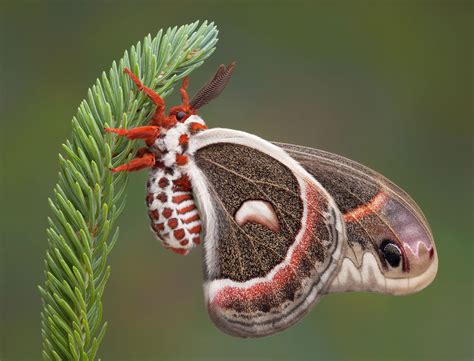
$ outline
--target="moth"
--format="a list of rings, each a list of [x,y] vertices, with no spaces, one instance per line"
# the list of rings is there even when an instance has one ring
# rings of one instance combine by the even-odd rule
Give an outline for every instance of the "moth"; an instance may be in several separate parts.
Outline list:
[[[227,66],[221,65],[215,74],[190,100],[187,92],[188,78],[184,78],[180,92],[183,101],[165,114],[165,104],[160,96],[141,82],[129,69],[124,69],[139,91],[144,91],[156,108],[149,125],[130,129],[108,128],[104,130],[131,139],[142,139],[146,144],[129,163],[113,168],[113,172],[150,169],[146,200],[152,231],[167,249],[184,256],[203,240],[204,247],[204,294],[210,317],[221,330],[234,336],[255,337],[269,335],[287,328],[302,318],[323,295],[336,292],[355,291],[369,291],[397,295],[409,294],[422,289],[432,282],[437,272],[438,258],[430,227],[420,208],[404,191],[375,171],[341,156],[302,146],[270,142],[248,133],[229,129],[208,129],[197,111],[224,90],[234,70],[234,63]]]

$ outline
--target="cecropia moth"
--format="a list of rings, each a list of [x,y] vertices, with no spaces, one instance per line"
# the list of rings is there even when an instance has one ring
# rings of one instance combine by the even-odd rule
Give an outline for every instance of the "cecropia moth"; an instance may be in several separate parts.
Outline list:
[[[188,79],[184,78],[181,90],[182,104],[171,108],[167,116],[162,98],[144,85],[129,69],[123,69],[140,90],[157,106],[149,125],[131,129],[105,128],[110,132],[133,139],[144,139],[146,146],[137,152],[137,158],[112,170],[116,172],[150,168],[146,200],[152,230],[166,248],[184,256],[203,240],[205,273],[204,290],[208,311],[215,324],[226,333],[242,337],[265,336],[285,329],[302,318],[324,294],[348,291],[371,291],[396,295],[412,293],[426,287],[437,273],[438,257],[430,228],[421,210],[406,193],[381,175],[353,161],[337,155],[306,147],[270,142],[245,132],[227,129],[209,129],[196,111],[223,92],[234,68],[233,64],[221,67],[190,101],[187,92]]]

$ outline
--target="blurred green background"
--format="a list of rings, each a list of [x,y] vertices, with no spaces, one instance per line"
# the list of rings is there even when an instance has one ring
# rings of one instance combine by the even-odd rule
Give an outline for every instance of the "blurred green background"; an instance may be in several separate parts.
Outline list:
[[[238,60],[236,73],[224,95],[200,112],[210,127],[226,127],[247,131],[268,139],[316,147],[344,155],[376,169],[403,187],[420,204],[431,224],[439,252],[440,268],[435,282],[422,292],[404,298],[360,293],[332,295],[324,298],[305,319],[286,331],[268,338],[244,340],[227,336],[216,329],[208,317],[203,303],[201,249],[184,258],[164,250],[149,232],[144,200],[145,172],[131,175],[127,207],[120,220],[121,237],[110,257],[112,273],[104,299],[104,316],[110,326],[100,352],[104,360],[469,360],[473,359],[473,248],[473,135],[472,2],[453,1],[309,2],[234,1],[166,2],[118,2],[82,3],[10,1],[1,3],[1,220],[0,359],[4,361],[40,359],[40,300],[37,285],[43,283],[43,260],[46,248],[47,200],[57,179],[57,153],[70,132],[70,120],[95,79],[131,45],[162,28],[205,18],[216,22],[221,33],[217,52],[191,77],[191,93],[213,73],[218,64]],[[176,95],[168,98],[168,105],[177,99]]]

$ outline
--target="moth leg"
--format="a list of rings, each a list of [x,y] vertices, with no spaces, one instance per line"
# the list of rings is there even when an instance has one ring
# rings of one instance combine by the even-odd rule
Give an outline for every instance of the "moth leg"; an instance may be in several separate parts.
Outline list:
[[[112,172],[128,171],[128,172],[132,171],[136,171],[153,166],[155,163],[155,156],[153,153],[144,151],[143,148],[138,151],[138,156],[127,163],[112,169]]]
[[[104,128],[105,132],[114,133],[121,136],[126,136],[129,140],[138,139],[156,139],[160,134],[160,128],[157,126],[141,126],[143,127],[138,127],[127,130],[122,128]]]
[[[144,86],[141,82],[129,69],[125,67],[124,71],[131,79],[137,87],[137,89],[144,92],[156,106],[156,109],[151,121],[152,124],[161,125],[164,118],[164,114],[165,106],[163,99],[154,91],[150,88]]]
[[[189,77],[187,76],[183,78],[182,86],[180,88],[180,92],[182,100],[182,105],[187,106],[189,106],[189,96],[187,92],[187,88],[189,84]]]

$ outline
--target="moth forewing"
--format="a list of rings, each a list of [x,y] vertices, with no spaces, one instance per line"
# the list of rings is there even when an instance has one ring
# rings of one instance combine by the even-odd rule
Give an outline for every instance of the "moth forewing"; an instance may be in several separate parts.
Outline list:
[[[332,195],[343,215],[347,231],[347,247],[341,267],[327,292],[360,291],[370,291],[398,295],[409,294],[420,290],[432,282],[437,272],[438,260],[435,244],[430,228],[421,210],[412,198],[399,187],[378,173],[356,162],[338,155],[315,149],[295,145],[275,143],[284,149],[321,183],[324,188]]]
[[[201,211],[207,220],[206,225],[218,228],[204,234],[207,268],[205,291],[209,311],[214,322],[227,333],[244,337],[268,335],[286,328],[301,318],[317,300],[328,285],[339,265],[345,241],[345,232],[342,217],[332,198],[311,175],[282,149],[256,136],[242,132],[224,129],[214,129],[199,134],[190,141],[194,164],[199,170],[191,179],[200,183],[192,186],[200,189],[197,195],[203,198],[197,201],[202,207]],[[257,220],[239,224],[235,216],[236,212],[243,209],[248,219]],[[272,227],[262,219],[272,219],[276,217],[282,229]],[[253,211],[251,204],[264,202],[265,206]],[[252,219],[252,212],[269,212],[266,218],[258,214]],[[236,262],[232,269],[228,262]],[[228,252],[236,256],[229,259]],[[215,207],[211,211],[209,205]]]

